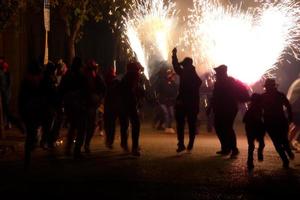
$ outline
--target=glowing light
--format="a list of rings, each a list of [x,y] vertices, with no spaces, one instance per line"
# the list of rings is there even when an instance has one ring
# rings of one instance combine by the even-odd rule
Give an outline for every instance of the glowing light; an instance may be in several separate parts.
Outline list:
[[[243,11],[240,6],[235,6],[231,5],[224,7],[217,1],[201,0],[194,0],[194,8],[190,10],[190,14],[188,18],[188,37],[184,38],[188,46],[185,48],[190,48],[196,65],[198,68],[199,73],[204,73],[221,64],[226,64],[228,67],[228,74],[248,84],[253,84],[283,60],[283,56],[288,53],[299,59],[300,35],[300,5],[293,0],[287,0],[277,1],[273,3],[262,3],[260,8],[247,9]]]
[[[135,54],[138,60],[145,68],[145,74],[149,79],[150,71],[149,66],[149,62],[154,60],[160,61],[164,61],[168,60],[168,56],[170,53],[173,46],[172,41],[172,36],[175,30],[176,18],[177,11],[175,8],[175,4],[169,1],[165,4],[163,0],[133,0],[133,3],[131,7],[132,12],[128,14],[125,18],[125,33],[127,37],[130,46],[132,50]]]

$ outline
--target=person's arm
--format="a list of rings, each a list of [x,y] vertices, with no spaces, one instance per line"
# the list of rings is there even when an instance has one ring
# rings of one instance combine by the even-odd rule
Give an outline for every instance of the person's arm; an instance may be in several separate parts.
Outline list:
[[[172,52],[172,64],[175,72],[179,75],[181,74],[182,70],[178,61],[177,54],[177,50],[175,47]]]

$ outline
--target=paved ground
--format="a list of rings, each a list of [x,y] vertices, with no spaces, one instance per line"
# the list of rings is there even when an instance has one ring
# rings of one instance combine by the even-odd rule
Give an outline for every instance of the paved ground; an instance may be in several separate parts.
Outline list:
[[[92,154],[81,160],[77,160],[64,156],[61,145],[55,152],[49,152],[39,149],[34,152],[33,163],[30,171],[25,173],[23,170],[21,142],[17,152],[9,152],[0,158],[0,196],[12,199],[15,197],[44,199],[62,197],[76,198],[87,197],[93,197],[99,199],[187,199],[269,199],[273,198],[286,199],[297,199],[300,195],[300,154],[296,154],[296,159],[291,162],[291,169],[283,169],[280,160],[268,138],[265,153],[265,161],[261,163],[255,162],[255,168],[252,174],[248,172],[246,166],[247,143],[241,129],[239,129],[238,143],[241,153],[237,159],[217,156],[215,152],[219,149],[219,144],[215,134],[201,131],[196,140],[194,151],[190,154],[186,153],[181,155],[175,154],[176,144],[176,135],[154,131],[148,126],[143,126],[141,139],[142,155],[139,159],[122,152],[117,138],[114,150],[107,150],[104,146],[102,137],[96,135],[92,147]]]

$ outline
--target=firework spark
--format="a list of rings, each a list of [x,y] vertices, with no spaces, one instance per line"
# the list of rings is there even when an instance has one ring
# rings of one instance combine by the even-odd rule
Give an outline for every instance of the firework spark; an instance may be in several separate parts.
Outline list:
[[[300,5],[293,0],[284,0],[273,3],[263,3],[260,8],[250,9],[243,11],[240,6],[234,6],[232,5],[225,7],[221,5],[216,1],[202,0],[194,0],[194,8],[190,10],[190,14],[188,22],[188,39],[184,40],[187,42],[199,71],[203,73],[211,70],[212,68],[222,64],[228,65],[228,73],[238,79],[249,84],[253,84],[285,58],[284,55],[291,52],[298,60],[300,45],[299,39],[300,33]]]
[[[145,74],[148,78],[151,73],[149,66],[150,59],[156,59],[159,61],[167,61],[169,53],[172,47],[172,36],[174,32],[176,21],[177,10],[175,8],[175,3],[168,1],[166,5],[163,0],[133,0],[133,3],[131,7],[132,12],[128,14],[125,18],[125,35],[127,36],[128,42],[132,50],[135,54],[138,60],[145,68]]]

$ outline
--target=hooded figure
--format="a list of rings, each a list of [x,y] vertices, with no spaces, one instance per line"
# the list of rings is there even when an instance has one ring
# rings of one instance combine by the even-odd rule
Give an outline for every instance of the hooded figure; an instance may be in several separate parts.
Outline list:
[[[179,93],[176,100],[175,111],[177,130],[178,146],[177,153],[181,152],[185,150],[184,137],[184,132],[185,118],[187,118],[189,129],[189,143],[187,148],[189,152],[193,149],[194,141],[196,133],[196,127],[197,117],[199,110],[200,97],[199,90],[202,83],[202,80],[199,78],[193,65],[193,60],[187,56],[181,63],[178,62],[177,53],[177,48],[173,48],[172,62],[174,70],[178,75],[180,79],[179,88]]]

